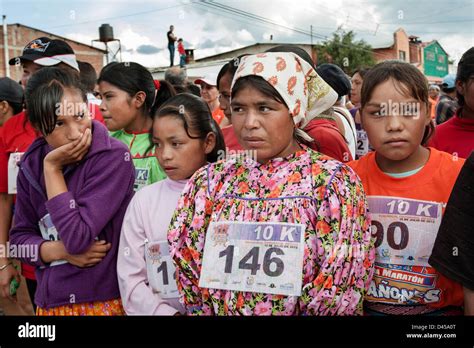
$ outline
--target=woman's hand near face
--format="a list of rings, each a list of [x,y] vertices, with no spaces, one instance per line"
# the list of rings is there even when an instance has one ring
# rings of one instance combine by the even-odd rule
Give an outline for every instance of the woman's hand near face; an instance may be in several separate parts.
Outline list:
[[[91,130],[87,128],[80,138],[72,142],[59,147],[51,151],[44,159],[44,170],[45,182],[48,200],[49,200],[63,193],[68,191],[62,170],[65,165],[78,162],[83,159],[90,147],[92,140]]]
[[[80,138],[72,142],[59,147],[51,151],[44,159],[44,168],[57,169],[62,170],[63,167],[69,164],[78,162],[82,160],[87,153],[91,144],[92,140],[91,128],[87,128]]]

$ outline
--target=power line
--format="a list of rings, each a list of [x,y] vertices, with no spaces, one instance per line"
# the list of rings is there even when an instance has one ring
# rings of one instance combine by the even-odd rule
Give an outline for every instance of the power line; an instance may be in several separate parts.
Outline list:
[[[199,2],[199,0],[191,0],[190,2],[184,3],[178,5],[174,5],[166,7],[154,9],[149,10],[130,14],[112,17],[94,19],[85,21],[66,24],[55,26],[47,27],[43,29],[49,29],[66,27],[84,24],[98,22],[108,21],[123,18],[135,16],[139,15],[143,15],[151,13],[156,12],[162,11],[174,8],[193,4],[197,2]]]
[[[246,17],[277,26],[281,28],[303,34],[311,37],[311,33],[306,30],[294,27],[290,27],[283,25],[264,17],[256,15],[252,13],[245,11],[216,2],[207,0],[204,0],[200,3],[208,7],[210,6],[238,15]],[[319,34],[314,34],[312,35],[323,39],[327,39],[327,37]]]
[[[238,9],[212,1],[205,0],[197,3],[206,7],[228,12],[235,15],[244,17],[248,18],[269,24],[278,27],[311,37],[311,32],[298,28],[285,26],[269,19],[261,16],[256,15],[252,13]],[[368,49],[358,47],[353,44],[348,44],[340,43],[337,45],[344,47],[352,48],[372,53],[380,57],[385,58],[392,58],[388,55]],[[320,34],[314,34],[312,35],[321,39],[328,40],[328,37]]]

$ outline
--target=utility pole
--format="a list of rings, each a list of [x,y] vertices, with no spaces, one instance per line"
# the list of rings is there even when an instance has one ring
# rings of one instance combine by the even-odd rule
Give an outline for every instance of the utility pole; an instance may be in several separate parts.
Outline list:
[[[5,73],[6,77],[10,77],[9,55],[8,35],[8,28],[6,20],[6,15],[2,15],[3,23],[3,43],[5,66]]]

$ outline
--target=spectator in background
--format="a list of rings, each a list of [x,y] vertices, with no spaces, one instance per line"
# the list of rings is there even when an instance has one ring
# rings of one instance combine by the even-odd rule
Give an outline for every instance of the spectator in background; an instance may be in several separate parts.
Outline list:
[[[359,68],[354,73],[351,79],[351,85],[352,85],[350,97],[350,102],[347,106],[351,114],[354,118],[356,129],[357,135],[356,158],[359,158],[363,156],[368,153],[371,148],[368,139],[367,134],[361,125],[361,118],[359,110],[361,101],[361,90],[364,78],[369,69]]]
[[[199,86],[196,85],[191,83],[187,82],[185,88],[185,92],[190,93],[199,97],[201,96],[201,91],[199,87]]]
[[[334,64],[322,64],[316,68],[316,71],[320,76],[324,80],[338,93],[338,99],[333,108],[335,119],[352,157],[355,158],[355,152],[357,140],[357,135],[354,121],[349,111],[344,106],[344,97],[351,92],[351,83],[349,79],[341,68]]]
[[[225,115],[223,111],[220,107],[219,98],[218,100],[219,93],[216,82],[217,80],[217,75],[213,73],[209,73],[202,78],[194,80],[194,83],[200,85],[201,89],[201,96],[203,100],[207,103],[212,113],[212,116],[219,126],[222,127],[224,126],[223,121],[225,125],[229,124],[225,120]]]
[[[467,158],[474,149],[474,47],[472,47],[464,53],[458,65],[455,86],[456,84],[457,98],[459,107],[453,117],[442,124],[437,126],[434,136],[431,141],[429,146],[433,147],[439,150],[453,154],[454,157]]]
[[[165,73],[165,80],[171,84],[175,88],[178,93],[182,92],[178,90],[180,86],[184,88],[187,82],[187,77],[186,70],[178,67],[170,67],[172,68],[167,69]]]
[[[439,100],[440,90],[439,86],[435,85],[431,85],[429,88],[429,93],[430,111],[430,115],[432,119],[435,119],[436,115],[436,104],[437,104]]]
[[[97,94],[93,94],[96,87],[97,81],[97,74],[94,68],[90,63],[82,61],[78,61],[79,68],[80,72],[80,81],[84,88],[87,92],[87,98],[89,103],[100,105],[101,100],[96,97]]]
[[[104,122],[100,109],[101,100],[97,98],[94,91],[96,87],[97,81],[97,75],[95,70],[93,66],[88,62],[78,61],[79,68],[80,72],[80,82],[87,94],[86,94],[89,107],[89,110],[91,114],[91,118],[97,120],[102,123]]]
[[[5,78],[0,78],[0,134],[2,129],[3,124],[11,117],[19,113],[23,110],[23,103],[24,93],[23,89],[20,84],[11,79],[7,77],[3,77]]]
[[[178,51],[180,58],[180,68],[184,68],[186,64],[186,54],[183,43],[183,39],[181,37],[178,41]]]
[[[176,40],[177,42],[177,37],[175,36],[173,32],[174,30],[174,26],[172,25],[171,24],[170,29],[167,33],[168,44],[168,48],[170,53],[170,66],[171,68],[174,64],[175,44]]]
[[[440,124],[443,123],[452,117],[455,113],[458,106],[456,96],[456,91],[455,84],[456,76],[453,74],[449,74],[444,77],[441,87],[443,94],[439,98],[438,104],[436,106],[436,124]]]
[[[362,68],[356,69],[351,79],[351,87],[350,100],[352,105],[351,112],[352,113],[354,117],[356,112],[360,106],[361,92],[362,85],[364,78],[365,74],[367,73],[368,69]]]

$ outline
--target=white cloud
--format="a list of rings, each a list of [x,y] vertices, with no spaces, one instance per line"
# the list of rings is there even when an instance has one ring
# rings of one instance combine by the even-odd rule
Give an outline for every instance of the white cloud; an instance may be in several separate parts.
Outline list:
[[[441,45],[449,54],[451,59],[455,60],[455,65],[456,65],[464,52],[471,47],[474,46],[474,39],[466,40],[466,37],[459,34],[454,35],[450,35],[438,40]]]
[[[199,58],[258,42],[268,42],[272,34],[274,42],[283,43],[287,42],[310,43],[310,36],[236,15],[200,4],[184,5],[182,0],[139,0],[131,6],[126,0],[72,0],[68,2],[54,0],[54,7],[45,0],[36,0],[37,11],[24,11],[21,1],[5,0],[0,1],[8,15],[9,23],[18,22],[41,29],[52,27],[48,31],[88,44],[98,37],[98,27],[103,23],[109,23],[113,26],[115,35],[128,50],[122,53],[124,60],[136,61],[147,66],[165,66],[169,64],[169,54],[167,49],[166,32],[170,24],[175,24],[176,34],[191,44],[191,48],[196,48],[195,57]],[[394,2],[387,0],[296,0],[257,0],[249,1],[217,0],[217,2],[272,20],[284,26],[303,29],[308,32],[312,24],[315,44],[325,37],[330,37],[341,23],[344,29],[354,31],[357,39],[365,39],[370,45],[393,40],[393,31],[402,26],[409,35],[418,35],[423,42],[437,39],[453,58],[459,58],[462,53],[473,45],[472,23],[454,21],[472,16],[474,5],[471,0],[459,0],[454,6],[445,1],[433,7],[432,0],[421,0],[417,2],[402,0]],[[155,54],[140,55],[135,50],[143,45],[156,47],[163,50]],[[75,11],[75,22],[96,20],[88,23],[65,27],[59,26],[68,22],[71,9]],[[403,11],[404,19],[399,19],[399,11]],[[452,23],[435,23],[439,21],[448,21],[452,19]],[[375,36],[376,23],[380,24]],[[129,16],[134,13],[141,13],[135,16]],[[410,24],[418,21],[422,24]],[[43,3],[48,6],[39,6]]]
[[[245,29],[242,29],[237,32],[236,37],[239,41],[250,42],[255,40],[253,36],[249,31]]]

